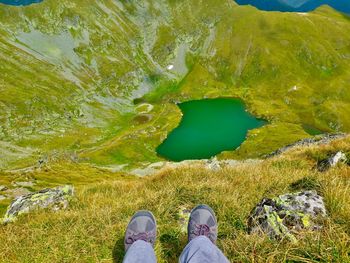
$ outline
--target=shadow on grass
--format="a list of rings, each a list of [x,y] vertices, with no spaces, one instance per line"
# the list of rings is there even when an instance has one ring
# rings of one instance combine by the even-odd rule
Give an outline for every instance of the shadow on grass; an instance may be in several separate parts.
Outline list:
[[[292,191],[299,191],[312,190],[316,190],[319,194],[321,191],[321,185],[319,181],[318,181],[316,177],[308,176],[296,181],[289,185],[289,189]]]
[[[125,252],[124,251],[124,237],[122,237],[117,240],[113,248],[112,255],[113,259],[113,263],[122,263],[124,256]]]
[[[166,233],[162,234],[159,238],[160,243],[162,248],[162,256],[166,261],[167,262],[177,262],[178,259],[183,248],[183,243],[181,238],[177,232],[173,231],[169,231]]]

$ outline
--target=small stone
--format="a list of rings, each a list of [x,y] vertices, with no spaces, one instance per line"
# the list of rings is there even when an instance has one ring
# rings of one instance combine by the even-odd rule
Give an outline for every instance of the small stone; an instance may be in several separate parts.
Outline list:
[[[186,233],[187,231],[188,222],[190,217],[191,210],[183,206],[182,205],[179,209],[178,215],[179,219],[180,229],[181,227],[181,232]]]
[[[217,171],[221,169],[220,161],[218,161],[216,157],[207,161],[207,167],[208,169],[213,171]]]
[[[6,191],[8,188],[6,186],[2,185],[0,185],[0,191]]]
[[[7,197],[3,195],[0,195],[0,201],[6,199],[7,199]]]

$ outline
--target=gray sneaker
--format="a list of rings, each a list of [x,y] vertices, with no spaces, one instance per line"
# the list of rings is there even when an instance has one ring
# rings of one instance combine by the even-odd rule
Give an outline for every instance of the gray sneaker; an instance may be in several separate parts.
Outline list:
[[[150,211],[137,211],[131,219],[127,227],[125,235],[124,243],[126,252],[132,244],[137,241],[140,240],[151,243],[153,247],[155,243],[157,230],[155,217],[153,215]]]
[[[188,225],[188,242],[199,236],[207,236],[215,245],[217,238],[217,232],[218,230],[216,217],[214,212],[209,206],[205,205],[199,205],[194,208],[191,212]]]

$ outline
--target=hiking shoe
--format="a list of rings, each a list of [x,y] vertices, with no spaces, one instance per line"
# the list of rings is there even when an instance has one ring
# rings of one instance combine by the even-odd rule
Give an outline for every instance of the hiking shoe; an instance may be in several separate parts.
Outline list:
[[[199,236],[207,236],[215,245],[217,238],[217,222],[215,214],[213,210],[209,206],[205,205],[199,205],[194,208],[191,212],[188,225],[188,242]]]
[[[140,240],[151,243],[154,248],[156,237],[156,222],[155,218],[151,212],[147,211],[137,211],[131,219],[127,227],[124,240],[125,250],[127,251],[132,244],[137,241]]]

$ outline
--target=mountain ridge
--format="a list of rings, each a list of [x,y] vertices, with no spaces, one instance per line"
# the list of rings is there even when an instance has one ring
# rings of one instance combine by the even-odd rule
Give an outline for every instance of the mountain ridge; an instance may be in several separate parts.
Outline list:
[[[270,125],[251,132],[247,140],[237,152],[229,153],[230,157],[248,158],[260,156],[285,145],[310,136],[302,128],[303,122],[325,132],[350,130],[350,121],[345,114],[350,102],[350,95],[346,86],[349,79],[350,49],[349,41],[350,25],[349,19],[325,6],[304,16],[294,13],[261,12],[249,7],[240,6],[231,1],[209,1],[193,4],[183,1],[139,2],[91,1],[80,5],[81,0],[63,1],[57,5],[55,1],[48,0],[39,4],[23,7],[0,6],[1,35],[0,44],[3,51],[0,56],[3,75],[0,87],[3,96],[0,101],[1,123],[0,139],[3,150],[0,168],[18,168],[33,164],[48,155],[77,153],[82,160],[100,165],[129,163],[136,168],[139,164],[161,160],[155,153],[155,149],[180,120],[181,114],[174,102],[196,99],[222,97],[239,97],[245,101],[251,114],[270,120]],[[148,123],[140,123],[136,121],[139,114],[137,109],[142,101],[153,106]]]

